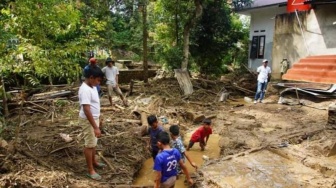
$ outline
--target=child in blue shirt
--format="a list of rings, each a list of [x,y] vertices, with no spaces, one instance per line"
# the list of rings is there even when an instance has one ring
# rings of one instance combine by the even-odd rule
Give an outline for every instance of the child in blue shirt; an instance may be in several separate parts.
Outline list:
[[[155,177],[154,181],[155,183],[154,188],[171,188],[175,186],[176,179],[177,173],[177,166],[180,165],[183,171],[186,176],[186,178],[191,185],[193,184],[193,180],[190,177],[188,171],[181,158],[181,154],[178,150],[174,148],[170,148],[170,138],[168,133],[163,131],[158,134],[158,140],[157,145],[160,150],[162,150],[156,157],[154,163]]]
[[[192,162],[191,158],[186,154],[186,150],[184,146],[181,138],[179,134],[179,126],[177,125],[171,125],[169,129],[170,135],[172,139],[171,144],[172,147],[177,149],[180,152],[183,162],[185,162],[185,157],[188,160],[192,167],[197,168],[196,164]],[[178,165],[178,173],[179,171],[180,173],[181,169]]]
[[[157,139],[158,134],[163,131],[163,127],[159,125],[159,123],[155,115],[151,115],[147,117],[147,121],[150,127],[148,129],[148,133],[150,137],[149,146],[151,151],[151,155],[153,158],[154,161],[155,159],[155,158],[159,151],[159,149],[157,145],[158,140]]]

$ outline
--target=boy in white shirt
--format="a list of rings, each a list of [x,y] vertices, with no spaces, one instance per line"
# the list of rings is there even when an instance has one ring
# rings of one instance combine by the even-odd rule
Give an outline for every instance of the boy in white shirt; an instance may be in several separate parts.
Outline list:
[[[85,143],[84,148],[84,153],[88,169],[88,173],[87,176],[95,180],[100,180],[101,176],[95,172],[94,167],[98,168],[102,168],[106,166],[106,165],[102,163],[98,163],[95,158],[97,141],[101,134],[99,127],[100,107],[100,101],[96,86],[99,85],[103,76],[103,73],[99,67],[95,66],[90,66],[87,71],[85,76],[85,80],[79,89],[78,95],[79,99],[80,106],[79,119],[79,124],[82,128]]]
[[[268,64],[268,60],[266,59],[263,60],[263,65],[257,68],[258,76],[258,82],[257,91],[255,97],[254,103],[256,104],[258,101],[258,99],[261,104],[264,97],[266,91],[267,85],[267,84],[270,80],[271,76],[271,70],[269,66],[267,66]]]
[[[113,106],[112,99],[112,95],[113,91],[117,94],[119,95],[125,106],[128,106],[127,102],[125,98],[122,93],[122,92],[118,86],[118,78],[119,72],[118,68],[114,66],[114,62],[115,63],[111,58],[107,58],[106,61],[106,65],[102,70],[105,75],[106,79],[107,79],[106,83],[108,92],[108,95],[111,106]]]

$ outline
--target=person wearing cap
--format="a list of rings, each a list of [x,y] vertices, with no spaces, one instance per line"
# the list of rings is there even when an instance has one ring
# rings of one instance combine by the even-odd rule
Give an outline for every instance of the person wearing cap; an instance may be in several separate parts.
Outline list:
[[[212,135],[211,120],[209,119],[204,119],[202,123],[202,126],[200,127],[193,133],[189,142],[189,144],[186,150],[189,151],[193,146],[195,142],[199,142],[199,146],[200,145],[202,151],[204,151],[206,145],[209,139],[210,135],[211,133]]]
[[[100,68],[99,67],[97,64],[98,62],[96,58],[92,57],[91,56],[90,54],[89,64],[84,67],[83,73],[83,77],[86,78],[87,75],[90,68],[91,67],[96,67]],[[96,87],[97,87],[97,90],[100,97],[102,96],[102,92],[101,91],[99,83]]]
[[[115,63],[109,56],[106,60],[106,65],[102,70],[105,75],[107,81],[106,82],[108,92],[108,96],[111,106],[113,106],[112,99],[112,97],[113,91],[120,96],[121,100],[122,100],[124,105],[127,106],[127,102],[120,89],[118,85],[118,78],[119,72],[118,68],[114,66]]]
[[[263,99],[264,98],[267,86],[267,84],[270,80],[271,76],[271,69],[268,65],[268,60],[266,59],[263,60],[263,65],[259,66],[257,70],[258,76],[257,81],[258,81],[257,85],[257,89],[254,100],[255,105],[258,101],[258,99],[261,104]]]
[[[90,56],[89,63],[89,64],[84,67],[83,73],[84,77],[86,77],[91,66],[92,67],[96,67],[100,68],[99,67],[97,64],[97,59],[94,59],[96,58]],[[99,84],[95,87],[97,87],[97,90],[100,97],[102,95],[100,86]]]

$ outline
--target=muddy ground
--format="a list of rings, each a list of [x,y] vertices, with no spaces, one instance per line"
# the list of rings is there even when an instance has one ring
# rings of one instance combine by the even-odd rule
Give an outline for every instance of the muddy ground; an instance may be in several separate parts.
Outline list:
[[[202,115],[213,118],[213,131],[221,136],[218,145],[221,149],[219,158],[207,160],[203,166],[193,175],[197,187],[244,187],[248,186],[263,187],[335,187],[336,158],[334,156],[326,157],[335,138],[335,131],[327,128],[327,106],[333,101],[316,101],[312,99],[306,100],[307,106],[297,105],[277,105],[278,97],[276,89],[269,92],[263,104],[246,103],[242,97],[249,95],[233,88],[226,82],[209,82],[194,79],[195,93],[188,97],[183,96],[175,78],[163,78],[150,81],[149,86],[139,82],[135,84],[134,91],[128,98],[130,106],[124,109],[116,107],[107,111],[102,111],[105,133],[98,143],[97,157],[101,160],[109,163],[108,167],[98,171],[104,179],[98,182],[90,180],[86,177],[86,163],[82,152],[83,144],[81,129],[77,125],[78,111],[79,107],[75,95],[66,99],[54,99],[38,105],[44,108],[53,109],[53,114],[34,111],[30,108],[43,109],[29,103],[11,110],[13,115],[7,120],[7,125],[1,133],[3,140],[0,149],[0,187],[130,187],[145,160],[149,158],[149,153],[146,148],[147,136],[140,136],[141,118],[140,114],[134,112],[146,112],[146,114],[155,114],[159,117],[164,116],[170,124],[178,123],[181,127],[183,133],[200,125],[193,119]],[[255,86],[252,77],[234,78],[236,84],[252,90]],[[219,93],[224,87],[231,93],[227,102],[218,102]],[[277,167],[270,168],[259,160],[266,159],[274,159],[277,163]],[[69,135],[73,140],[67,143],[60,135],[61,133]],[[108,99],[103,95],[102,100],[102,107],[109,107]],[[281,176],[287,178],[278,180],[277,173],[286,173]],[[122,106],[121,100],[114,98],[115,103]],[[255,162],[251,168],[251,161]],[[309,175],[303,173],[309,171]]]

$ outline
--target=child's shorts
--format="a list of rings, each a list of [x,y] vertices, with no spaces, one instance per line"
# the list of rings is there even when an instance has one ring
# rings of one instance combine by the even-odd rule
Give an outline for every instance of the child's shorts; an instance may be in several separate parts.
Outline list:
[[[162,183],[161,184],[160,188],[171,188],[175,186],[176,178],[176,176],[173,176],[169,178],[164,182]]]
[[[98,140],[94,133],[94,130],[92,126],[88,120],[87,119],[79,118],[79,126],[81,126],[84,137],[85,144],[84,144],[86,148],[93,148],[97,146],[97,142]],[[97,125],[99,126],[99,117],[98,119],[94,119]]]
[[[108,96],[111,96],[109,97],[113,96],[113,90],[117,95],[122,96],[123,95],[122,92],[119,87],[114,87],[110,84],[107,85]]]

